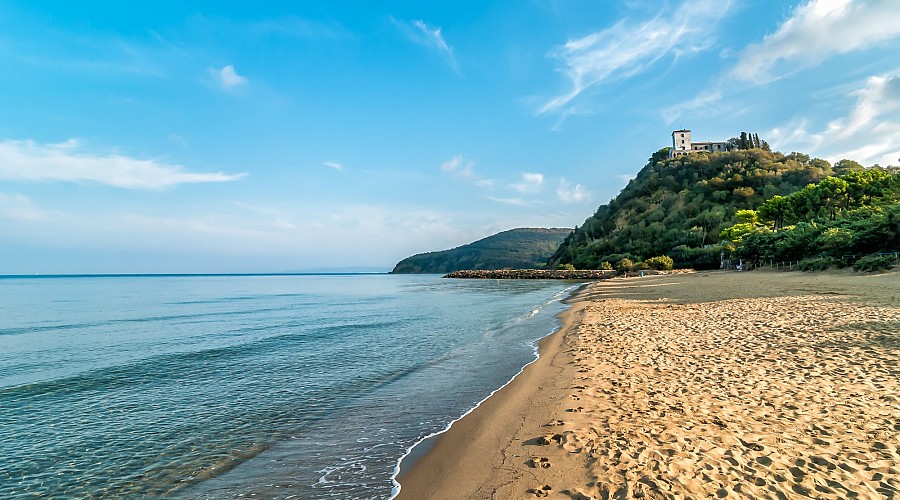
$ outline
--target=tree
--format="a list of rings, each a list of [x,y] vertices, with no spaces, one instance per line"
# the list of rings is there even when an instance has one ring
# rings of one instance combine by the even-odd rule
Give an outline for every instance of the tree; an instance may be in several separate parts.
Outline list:
[[[848,193],[846,209],[855,208],[870,204],[874,199],[888,196],[891,192],[891,185],[895,179],[886,169],[882,169],[871,168],[871,169],[853,170],[840,177],[848,183]]]
[[[789,160],[793,160],[802,165],[808,165],[811,159],[809,155],[797,152],[792,152],[783,158],[785,161]]]
[[[839,175],[844,175],[850,172],[856,171],[860,171],[865,170],[864,166],[853,160],[847,159],[842,159],[835,163],[833,167],[835,173]]]
[[[839,257],[844,253],[850,250],[853,238],[853,234],[850,230],[842,228],[829,228],[821,233],[816,242],[832,256]]]
[[[826,160],[819,158],[814,158],[810,160],[810,165],[814,166],[823,170],[823,172],[828,173],[832,171],[832,167],[830,163]]]
[[[845,180],[835,177],[827,177],[816,186],[815,193],[819,196],[822,205],[828,213],[830,220],[835,220],[837,213],[846,207],[846,199],[848,195],[848,190],[849,184]]]
[[[795,200],[784,196],[776,195],[761,205],[757,212],[760,219],[767,222],[772,222],[772,230],[777,230],[784,226],[786,219],[796,219]]]
[[[738,210],[735,214],[735,218],[741,222],[750,224],[757,225],[759,221],[759,219],[757,211],[751,210]]]

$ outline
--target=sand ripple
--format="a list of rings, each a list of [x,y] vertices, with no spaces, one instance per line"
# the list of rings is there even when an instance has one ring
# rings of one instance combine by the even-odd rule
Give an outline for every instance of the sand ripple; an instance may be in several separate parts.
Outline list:
[[[892,498],[900,494],[900,309],[838,301],[821,295],[739,299],[681,305],[663,300],[598,299],[587,306],[570,345],[578,375],[567,405],[546,444],[581,456],[593,479],[583,489],[560,490],[568,496],[586,498],[795,498]],[[541,468],[551,460],[539,458],[532,462]]]

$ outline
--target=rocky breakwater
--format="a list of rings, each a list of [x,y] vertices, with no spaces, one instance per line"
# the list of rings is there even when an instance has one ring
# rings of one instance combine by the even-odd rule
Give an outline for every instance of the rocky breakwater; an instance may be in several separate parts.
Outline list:
[[[456,271],[442,277],[447,278],[474,279],[552,279],[575,280],[594,280],[607,279],[617,275],[616,271],[608,270],[551,270],[520,269],[516,270],[466,270]]]

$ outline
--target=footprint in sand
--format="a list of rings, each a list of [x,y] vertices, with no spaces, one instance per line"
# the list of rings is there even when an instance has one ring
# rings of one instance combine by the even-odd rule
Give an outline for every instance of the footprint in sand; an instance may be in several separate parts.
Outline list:
[[[529,489],[528,492],[538,497],[548,497],[552,488],[550,485],[543,485],[545,486]]]
[[[528,465],[533,468],[550,468],[551,466],[549,459],[546,457],[540,457],[534,456],[529,460]]]
[[[564,437],[560,434],[547,434],[536,439],[536,443],[539,445],[551,445],[553,442],[560,443]]]

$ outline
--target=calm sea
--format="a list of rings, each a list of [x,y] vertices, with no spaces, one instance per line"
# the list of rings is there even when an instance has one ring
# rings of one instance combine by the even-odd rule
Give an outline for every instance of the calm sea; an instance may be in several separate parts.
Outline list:
[[[185,498],[389,498],[395,490],[393,479],[399,461],[417,441],[444,428],[504,384],[535,357],[534,342],[559,327],[555,315],[565,308],[560,301],[574,285],[548,281],[447,280],[434,276],[355,275],[293,276],[164,276],[0,278],[0,498],[167,496]]]

